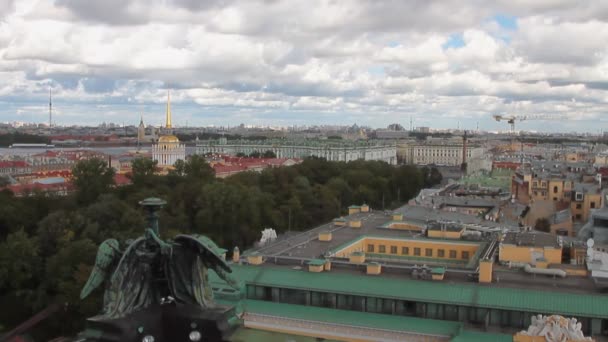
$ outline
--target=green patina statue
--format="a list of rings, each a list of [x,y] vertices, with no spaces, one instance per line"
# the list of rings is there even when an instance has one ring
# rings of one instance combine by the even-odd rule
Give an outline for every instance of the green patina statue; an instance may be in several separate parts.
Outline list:
[[[133,241],[122,252],[118,240],[110,239],[103,242],[99,247],[94,268],[80,295],[83,300],[96,288],[105,282],[106,286],[102,316],[109,319],[120,318],[154,304],[162,304],[168,302],[197,305],[204,309],[214,307],[212,290],[208,278],[208,270],[212,269],[234,289],[241,290],[238,282],[230,276],[231,268],[219,254],[219,247],[212,241],[203,235],[178,235],[173,240],[163,241],[160,237],[158,222],[158,211],[166,202],[157,198],[149,198],[139,203],[147,210],[147,227],[144,235]]]

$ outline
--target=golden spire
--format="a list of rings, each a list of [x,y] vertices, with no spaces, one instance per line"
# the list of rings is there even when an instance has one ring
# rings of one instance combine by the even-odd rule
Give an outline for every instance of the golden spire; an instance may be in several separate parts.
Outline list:
[[[170,97],[170,93],[168,89],[167,97],[166,114],[166,128],[172,128],[171,120],[171,116]]]

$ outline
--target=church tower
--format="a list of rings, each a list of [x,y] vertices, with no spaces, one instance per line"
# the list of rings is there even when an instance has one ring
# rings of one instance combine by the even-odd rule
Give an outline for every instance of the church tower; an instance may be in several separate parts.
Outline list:
[[[166,114],[166,122],[165,127],[166,129],[170,129],[172,128],[171,117],[171,112],[170,97],[170,93],[168,90],[167,95]]]
[[[138,145],[142,144],[145,138],[145,126],[143,120],[143,113],[140,118],[140,121],[138,129],[137,138]]]
[[[179,139],[171,133],[172,125],[172,116],[170,102],[170,94],[168,90],[167,96],[166,113],[165,134],[160,137],[157,144],[153,145],[152,152],[153,160],[157,161],[157,165],[161,167],[168,168],[172,167],[177,160],[185,160],[185,145],[180,143]]]

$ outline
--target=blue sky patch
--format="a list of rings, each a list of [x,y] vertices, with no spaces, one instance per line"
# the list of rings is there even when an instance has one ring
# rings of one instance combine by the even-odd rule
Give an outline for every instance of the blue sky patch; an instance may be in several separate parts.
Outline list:
[[[380,65],[373,65],[367,68],[368,72],[373,75],[383,76],[385,75],[385,71],[384,66]]]
[[[465,44],[464,42],[462,33],[456,33],[458,34],[454,34],[450,35],[448,39],[442,46],[443,49],[454,48],[459,48],[464,46]]]
[[[503,28],[509,30],[517,30],[517,18],[514,16],[507,15],[503,14],[498,14],[493,17],[493,19]]]

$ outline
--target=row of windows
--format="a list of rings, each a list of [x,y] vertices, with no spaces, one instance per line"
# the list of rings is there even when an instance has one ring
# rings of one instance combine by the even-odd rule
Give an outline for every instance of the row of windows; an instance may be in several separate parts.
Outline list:
[[[528,326],[531,318],[537,313],[496,309],[492,309],[461,305],[438,304],[425,302],[352,295],[323,292],[298,290],[262,286],[246,285],[246,298],[251,299],[280,303],[344,310],[402,316],[408,316],[448,321],[465,322],[476,324],[484,324],[496,327],[516,328],[520,329]],[[583,331],[587,336],[594,327],[601,334],[606,335],[608,320],[604,319],[593,320],[587,317],[577,317]]]
[[[446,254],[444,249],[437,249],[436,255],[434,255],[432,248],[424,248],[424,257],[431,257],[435,256],[440,258],[445,258]],[[458,258],[458,250],[449,250],[449,258],[454,259]],[[422,249],[418,247],[414,247],[412,256],[421,256]],[[367,244],[367,253],[375,253],[375,244]],[[410,255],[410,247],[405,247],[401,247],[401,255]],[[465,259],[468,260],[470,256],[469,251],[461,251],[461,259]],[[386,253],[386,245],[378,245],[378,253]],[[390,246],[390,254],[398,254],[398,246]]]

